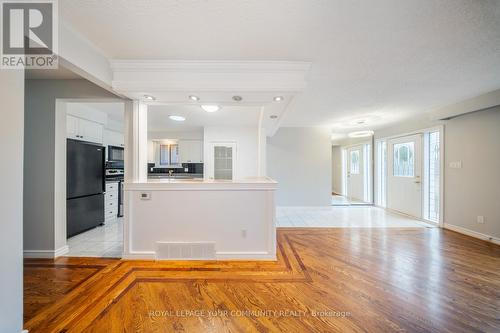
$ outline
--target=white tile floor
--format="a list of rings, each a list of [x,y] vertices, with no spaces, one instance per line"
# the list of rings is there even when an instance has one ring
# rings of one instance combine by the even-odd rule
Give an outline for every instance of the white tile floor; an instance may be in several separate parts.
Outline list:
[[[432,227],[434,226],[401,215],[385,211],[384,209],[370,206],[333,206],[329,207],[277,207],[277,227],[343,227],[348,228],[371,227],[378,228],[419,227]],[[69,252],[65,256],[84,257],[121,257],[123,244],[123,218],[120,218],[103,226],[98,227],[68,239]]]
[[[344,227],[348,228],[369,227],[379,228],[418,227],[433,227],[432,225],[401,215],[389,212],[381,208],[370,206],[332,206],[328,207],[277,207],[277,227]]]
[[[66,241],[69,247],[69,251],[65,256],[82,257],[121,257],[123,245],[123,218],[119,218],[114,221],[105,224],[70,238]]]

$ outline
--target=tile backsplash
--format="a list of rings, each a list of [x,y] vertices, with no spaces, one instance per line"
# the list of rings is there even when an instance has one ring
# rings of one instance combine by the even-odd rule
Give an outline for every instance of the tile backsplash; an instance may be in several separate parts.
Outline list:
[[[153,174],[164,173],[168,173],[170,169],[171,170],[175,173],[180,173],[199,174],[203,175],[203,163],[184,163],[183,162],[182,167],[172,168],[167,168],[155,167],[155,163],[148,163],[148,173]]]

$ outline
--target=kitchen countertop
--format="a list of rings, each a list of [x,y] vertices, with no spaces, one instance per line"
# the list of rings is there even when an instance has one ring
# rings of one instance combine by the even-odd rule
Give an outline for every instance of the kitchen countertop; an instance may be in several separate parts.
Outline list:
[[[199,178],[191,179],[167,179],[149,179],[146,181],[138,181],[125,183],[125,190],[176,190],[174,189],[185,190],[187,189],[192,190],[214,189],[221,190],[226,189],[230,190],[237,189],[276,189],[278,183],[274,180],[268,177],[256,177],[252,178],[248,178],[232,180],[216,180]]]

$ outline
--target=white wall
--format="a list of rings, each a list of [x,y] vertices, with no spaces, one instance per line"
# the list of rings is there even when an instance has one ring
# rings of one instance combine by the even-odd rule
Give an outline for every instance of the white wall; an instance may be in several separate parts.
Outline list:
[[[342,178],[342,148],[339,146],[332,146],[332,192],[338,194],[343,195]]]
[[[175,131],[148,131],[148,140],[155,139],[169,139],[192,140],[203,140],[204,134],[203,127],[195,130]]]
[[[445,184],[444,219],[446,224],[460,227],[500,239],[500,106],[493,109],[473,113],[455,118],[448,121],[445,126]],[[462,161],[462,169],[453,169],[449,167],[449,162]],[[478,215],[485,216],[485,224],[477,224]]]
[[[56,123],[56,98],[74,99],[79,98],[92,100],[99,99],[108,99],[116,98],[116,96],[85,80],[26,80],[25,98],[24,175],[24,250],[46,256],[60,248],[57,243],[66,236],[61,234],[56,235],[55,220],[56,207],[55,203],[56,189],[55,173],[56,143],[55,133]],[[60,233],[64,232],[59,228]]]
[[[332,173],[331,168],[332,159],[331,144],[331,131],[327,128],[280,128],[276,134],[267,140],[267,172],[268,176],[278,181],[278,190],[276,194],[277,205],[286,206],[326,206],[331,204]]]
[[[219,127],[212,126],[204,128],[204,149],[205,175],[211,175],[211,170],[210,169],[211,153],[210,144],[217,142],[235,142],[237,146],[236,151],[235,178],[239,179],[251,177],[257,177],[259,174],[259,150],[259,132],[257,126],[253,127],[234,126],[228,127]]]
[[[0,332],[21,332],[23,325],[23,220],[23,143],[24,121],[24,72],[20,70],[0,70],[0,99],[2,104],[1,108],[0,137],[0,146],[3,156],[0,166],[1,185],[0,192],[0,200],[2,216],[0,223],[0,296]]]

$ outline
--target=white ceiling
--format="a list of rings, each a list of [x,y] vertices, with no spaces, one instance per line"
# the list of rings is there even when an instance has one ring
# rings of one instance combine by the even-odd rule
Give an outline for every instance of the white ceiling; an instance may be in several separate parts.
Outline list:
[[[193,128],[197,128],[207,126],[245,126],[258,125],[260,111],[260,107],[236,106],[224,106],[219,111],[210,113],[206,112],[196,105],[148,105],[148,131],[155,131],[189,130]],[[169,119],[169,115],[176,115],[185,117],[186,121],[180,122]]]
[[[118,59],[251,60],[280,60],[313,62],[306,90],[293,99],[281,125],[286,126],[329,126],[338,132],[345,132],[355,128],[375,128],[500,88],[500,0],[441,0],[437,1],[405,0],[356,1],[352,0],[255,0],[251,1],[219,0],[151,0],[146,2],[133,0],[66,0],[60,2],[60,12],[64,21],[102,50],[108,57]],[[362,126],[356,123],[360,120],[366,120]]]

